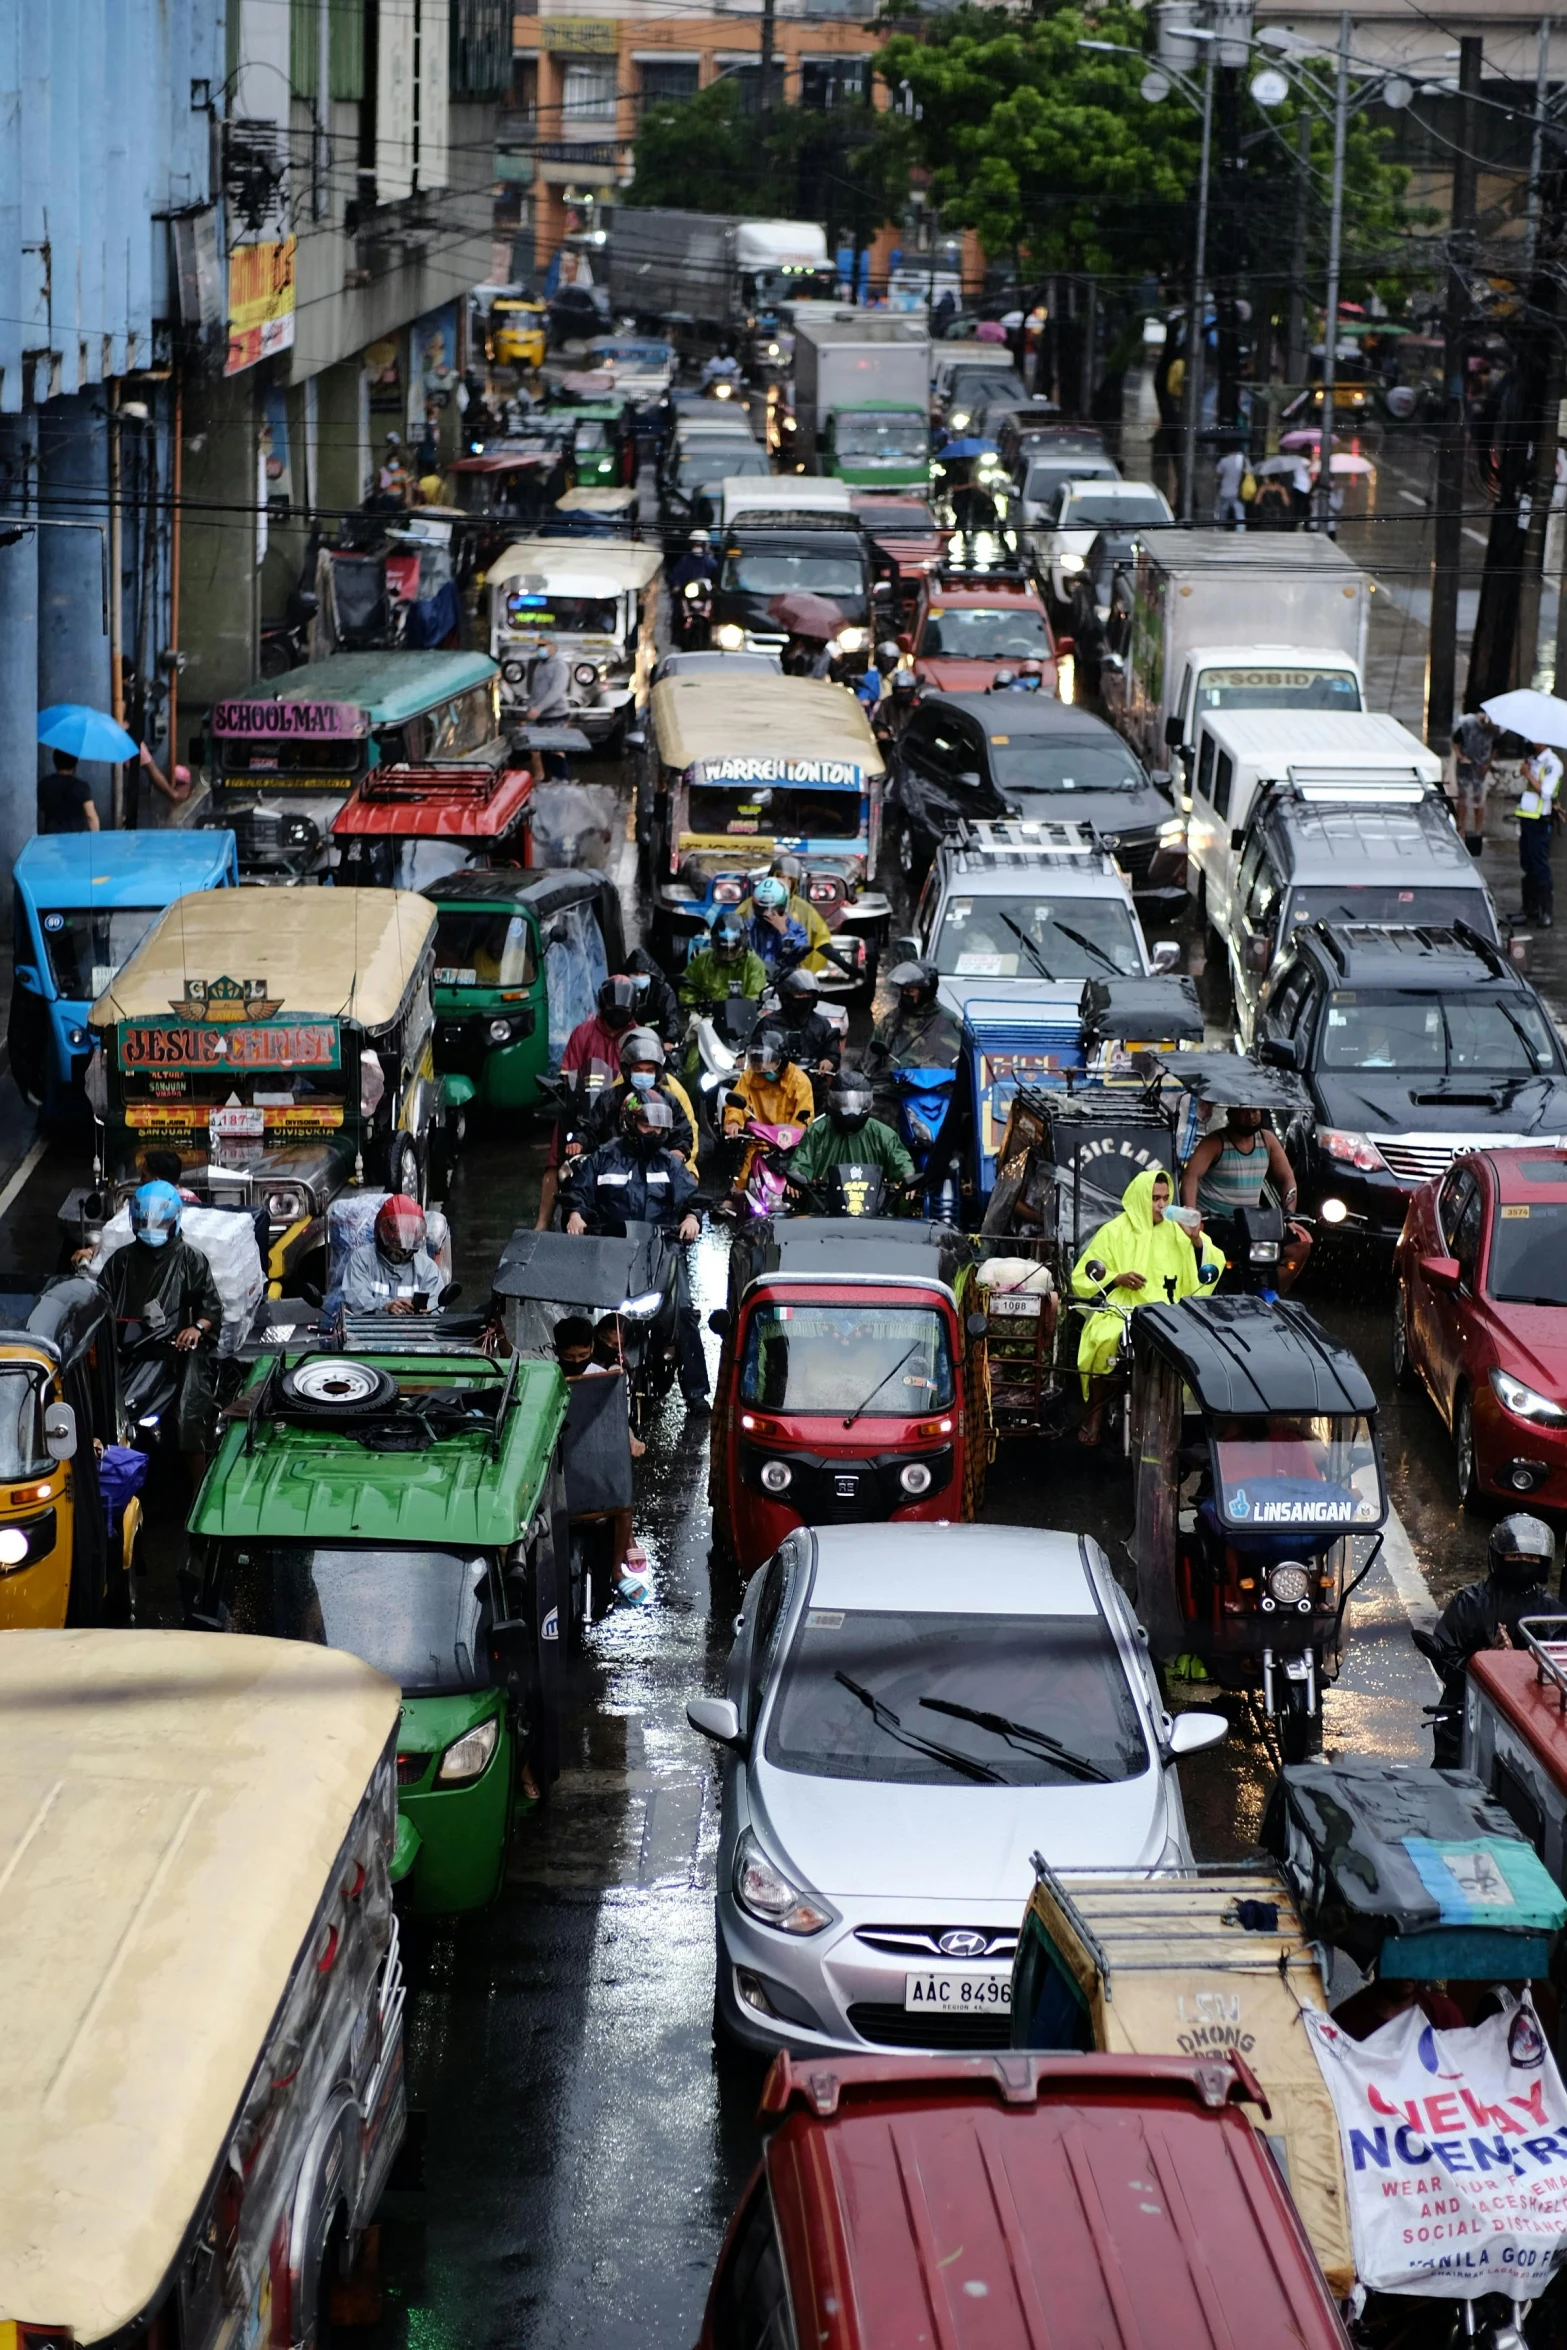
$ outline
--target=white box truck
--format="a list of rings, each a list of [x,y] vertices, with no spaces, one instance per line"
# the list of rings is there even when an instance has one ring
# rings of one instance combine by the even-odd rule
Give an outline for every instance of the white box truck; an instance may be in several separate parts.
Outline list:
[[[1112,720],[1151,769],[1187,776],[1199,721],[1209,712],[1267,709],[1351,713],[1364,709],[1365,656],[1371,586],[1369,576],[1327,536],[1263,532],[1247,533],[1167,529],[1149,532],[1138,557],[1130,633],[1122,654],[1104,663],[1101,692]]]
[[[682,312],[709,334],[745,335],[795,293],[832,294],[824,228],[815,222],[763,221],[677,209],[617,206],[610,217],[606,245],[609,290],[614,311],[648,319]]]
[[[923,320],[847,308],[829,317],[805,316],[801,304],[794,313],[795,448],[807,471],[835,476],[859,488],[887,490],[928,487],[930,462],[928,416],[930,344]]]

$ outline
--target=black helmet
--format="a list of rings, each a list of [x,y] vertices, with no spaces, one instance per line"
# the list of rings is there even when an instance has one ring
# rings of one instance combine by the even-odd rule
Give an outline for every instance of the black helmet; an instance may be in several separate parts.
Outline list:
[[[888,982],[898,993],[901,1002],[909,1008],[925,1008],[935,1003],[939,984],[939,973],[934,963],[920,958],[899,963],[888,976]]]
[[[669,1101],[657,1091],[645,1093],[629,1089],[622,1103],[620,1118],[622,1130],[628,1135],[647,1135],[660,1142],[673,1131],[673,1112]]]
[[[1523,1590],[1547,1583],[1554,1567],[1554,1538],[1549,1528],[1539,1519],[1527,1513],[1516,1513],[1500,1521],[1492,1531],[1488,1545],[1488,1571],[1490,1578],[1506,1589]]]
[[[783,1030],[775,1026],[764,1026],[754,1030],[746,1049],[746,1065],[765,1075],[777,1077],[789,1063],[788,1040]]]
[[[829,1092],[829,1110],[834,1123],[845,1132],[858,1133],[870,1119],[873,1096],[869,1081],[859,1071],[842,1072],[834,1081]]]
[[[609,976],[600,984],[597,994],[597,1002],[606,1026],[617,1033],[633,1025],[636,1014],[638,997],[634,980],[630,975],[619,974]]]
[[[919,680],[917,674],[913,668],[899,668],[893,672],[890,682],[891,692],[895,697],[912,700],[916,697]]]
[[[786,972],[777,983],[777,995],[781,1005],[790,1005],[808,1009],[813,1006],[820,994],[819,984],[815,973],[802,967],[795,967]]]
[[[720,962],[737,961],[745,950],[745,927],[734,910],[726,909],[718,914],[711,926],[710,943],[715,959]]]
[[[646,1026],[637,1026],[626,1031],[619,1041],[619,1064],[623,1075],[634,1063],[651,1062],[662,1069],[666,1058],[664,1045],[656,1033]]]

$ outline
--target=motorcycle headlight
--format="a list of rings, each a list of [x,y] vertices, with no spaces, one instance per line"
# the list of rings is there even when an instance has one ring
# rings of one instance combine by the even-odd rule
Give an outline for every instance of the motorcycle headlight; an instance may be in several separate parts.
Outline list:
[[[705,581],[693,579],[686,582],[682,592],[687,599],[696,600],[705,592]]]
[[[511,1023],[504,1019],[495,1019],[488,1023],[486,1033],[489,1042],[496,1045],[504,1045],[510,1043],[512,1034]]]
[[[932,1485],[932,1472],[928,1465],[922,1462],[912,1462],[905,1465],[899,1473],[899,1482],[905,1493],[916,1497],[927,1492]]]
[[[91,1044],[88,1031],[74,1024],[67,1032],[67,1044],[73,1050],[85,1050]]]
[[[762,1465],[759,1474],[759,1480],[764,1490],[773,1494],[783,1494],[792,1484],[793,1472],[789,1464],[780,1460],[769,1460]]]
[[[1387,1172],[1386,1164],[1379,1150],[1362,1133],[1319,1127],[1317,1131],[1319,1145],[1329,1158],[1364,1172]]]
[[[1280,1251],[1278,1242],[1273,1240],[1251,1242],[1249,1249],[1249,1261],[1255,1265],[1273,1265],[1278,1262]]]
[[[734,623],[723,623],[716,632],[717,642],[721,650],[736,651],[744,648],[745,633],[742,627]]]
[[[655,1318],[663,1301],[661,1291],[654,1290],[621,1300],[617,1312],[626,1319],[645,1321]]]
[[[1268,1574],[1268,1586],[1270,1595],[1279,1606],[1297,1606],[1309,1597],[1310,1577],[1305,1565],[1292,1561],[1283,1561],[1273,1567]]]
[[[764,1855],[751,1830],[746,1830],[740,1837],[735,1856],[733,1885],[736,1901],[749,1915],[779,1931],[800,1936],[814,1935],[832,1922],[832,1912],[808,1889],[797,1884]]]
[[[1157,837],[1161,846],[1169,847],[1183,845],[1186,835],[1186,824],[1184,818],[1177,817],[1164,822],[1159,828]]]
[[[767,357],[774,359],[780,357],[780,345],[776,342],[768,342],[767,348]]]
[[[500,1725],[498,1716],[491,1716],[451,1745],[443,1754],[436,1776],[437,1785],[452,1785],[469,1783],[478,1778],[487,1766],[497,1746]]]
[[[1567,1424],[1567,1410],[1503,1371],[1493,1368],[1489,1375],[1491,1387],[1498,1400],[1510,1414],[1528,1421],[1555,1426]]]

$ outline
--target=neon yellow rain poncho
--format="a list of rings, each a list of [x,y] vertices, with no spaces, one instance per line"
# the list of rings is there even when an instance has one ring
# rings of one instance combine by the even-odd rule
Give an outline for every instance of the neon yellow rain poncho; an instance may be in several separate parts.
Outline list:
[[[1201,1287],[1192,1241],[1177,1224],[1154,1220],[1152,1193],[1164,1170],[1151,1167],[1140,1172],[1124,1191],[1122,1212],[1095,1232],[1073,1269],[1072,1286],[1076,1297],[1089,1299],[1110,1288],[1118,1275],[1132,1270],[1145,1276],[1142,1290],[1115,1290],[1117,1301],[1128,1306],[1175,1301],[1197,1293]],[[1078,1366],[1087,1395],[1087,1379],[1111,1371],[1122,1337],[1123,1323],[1120,1313],[1104,1311],[1085,1317],[1078,1352]],[[1106,1267],[1106,1279],[1088,1279],[1083,1268],[1093,1259]],[[1204,1257],[1217,1254],[1204,1239]]]

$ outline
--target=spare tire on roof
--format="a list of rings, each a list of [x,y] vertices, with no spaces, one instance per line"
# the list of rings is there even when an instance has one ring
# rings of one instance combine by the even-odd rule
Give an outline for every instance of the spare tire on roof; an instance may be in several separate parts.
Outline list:
[[[283,1375],[279,1388],[280,1403],[291,1415],[329,1420],[360,1417],[368,1413],[384,1411],[399,1399],[398,1381],[383,1369],[354,1356],[324,1354],[308,1357]]]

